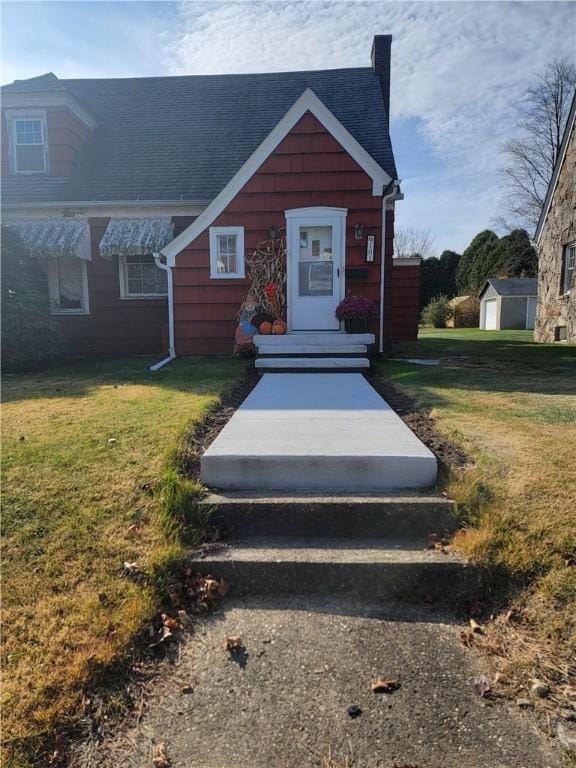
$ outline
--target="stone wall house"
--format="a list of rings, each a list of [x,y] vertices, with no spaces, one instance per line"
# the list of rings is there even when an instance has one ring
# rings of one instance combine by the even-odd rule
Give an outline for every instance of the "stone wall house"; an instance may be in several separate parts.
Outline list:
[[[556,166],[552,177],[535,236],[539,257],[538,300],[534,339],[539,342],[567,341],[576,342],[576,129],[576,94],[572,104]]]

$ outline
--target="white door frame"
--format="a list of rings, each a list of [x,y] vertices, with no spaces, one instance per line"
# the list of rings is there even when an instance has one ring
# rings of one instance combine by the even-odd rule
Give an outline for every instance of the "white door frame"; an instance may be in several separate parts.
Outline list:
[[[346,218],[348,209],[344,208],[324,207],[309,207],[305,208],[285,210],[287,236],[286,241],[287,298],[287,322],[289,331],[293,331],[293,315],[294,297],[298,287],[298,276],[294,268],[295,259],[293,255],[293,244],[299,242],[298,230],[302,223],[310,225],[325,226],[332,226],[334,242],[339,244],[339,249],[333,248],[333,257],[334,269],[339,271],[339,278],[336,271],[333,277],[338,280],[340,286],[338,296],[341,301],[345,295],[346,232]],[[325,332],[338,332],[338,330]]]

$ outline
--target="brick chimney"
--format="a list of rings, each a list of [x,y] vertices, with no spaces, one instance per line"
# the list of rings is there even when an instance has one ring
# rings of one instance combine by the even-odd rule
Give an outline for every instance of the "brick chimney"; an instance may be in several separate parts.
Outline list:
[[[371,57],[372,67],[379,80],[383,98],[384,104],[388,118],[390,114],[390,83],[391,51],[392,35],[375,35],[372,46]]]

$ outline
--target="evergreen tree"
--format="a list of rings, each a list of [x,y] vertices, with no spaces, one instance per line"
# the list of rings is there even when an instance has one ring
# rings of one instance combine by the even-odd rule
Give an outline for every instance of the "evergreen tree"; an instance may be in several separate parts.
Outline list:
[[[486,278],[495,276],[490,273],[497,261],[496,249],[499,242],[498,236],[492,230],[485,230],[474,237],[474,238],[462,255],[457,268],[456,281],[459,295],[466,295],[477,293],[481,288]]]
[[[19,238],[9,227],[3,226],[1,231],[2,243],[1,253],[2,283],[1,295],[2,301],[2,322],[1,335],[2,369],[8,371],[23,370],[37,368],[47,364],[56,359],[62,352],[62,339],[58,323],[50,314],[46,279],[36,260],[29,257]]]
[[[500,275],[507,277],[534,277],[537,273],[538,263],[536,250],[532,245],[527,232],[523,229],[515,229],[508,235],[501,238],[498,245],[498,249],[500,253]]]
[[[446,250],[438,257],[431,257],[422,261],[421,271],[420,308],[427,306],[432,299],[442,295],[449,299],[456,295],[456,270],[461,256],[453,251]]]

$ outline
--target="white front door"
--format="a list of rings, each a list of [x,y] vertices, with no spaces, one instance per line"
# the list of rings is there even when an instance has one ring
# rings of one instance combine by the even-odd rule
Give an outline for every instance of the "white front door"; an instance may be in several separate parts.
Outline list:
[[[309,208],[287,211],[287,292],[289,329],[296,331],[339,331],[340,323],[335,316],[335,311],[343,296],[344,285],[345,209]]]

